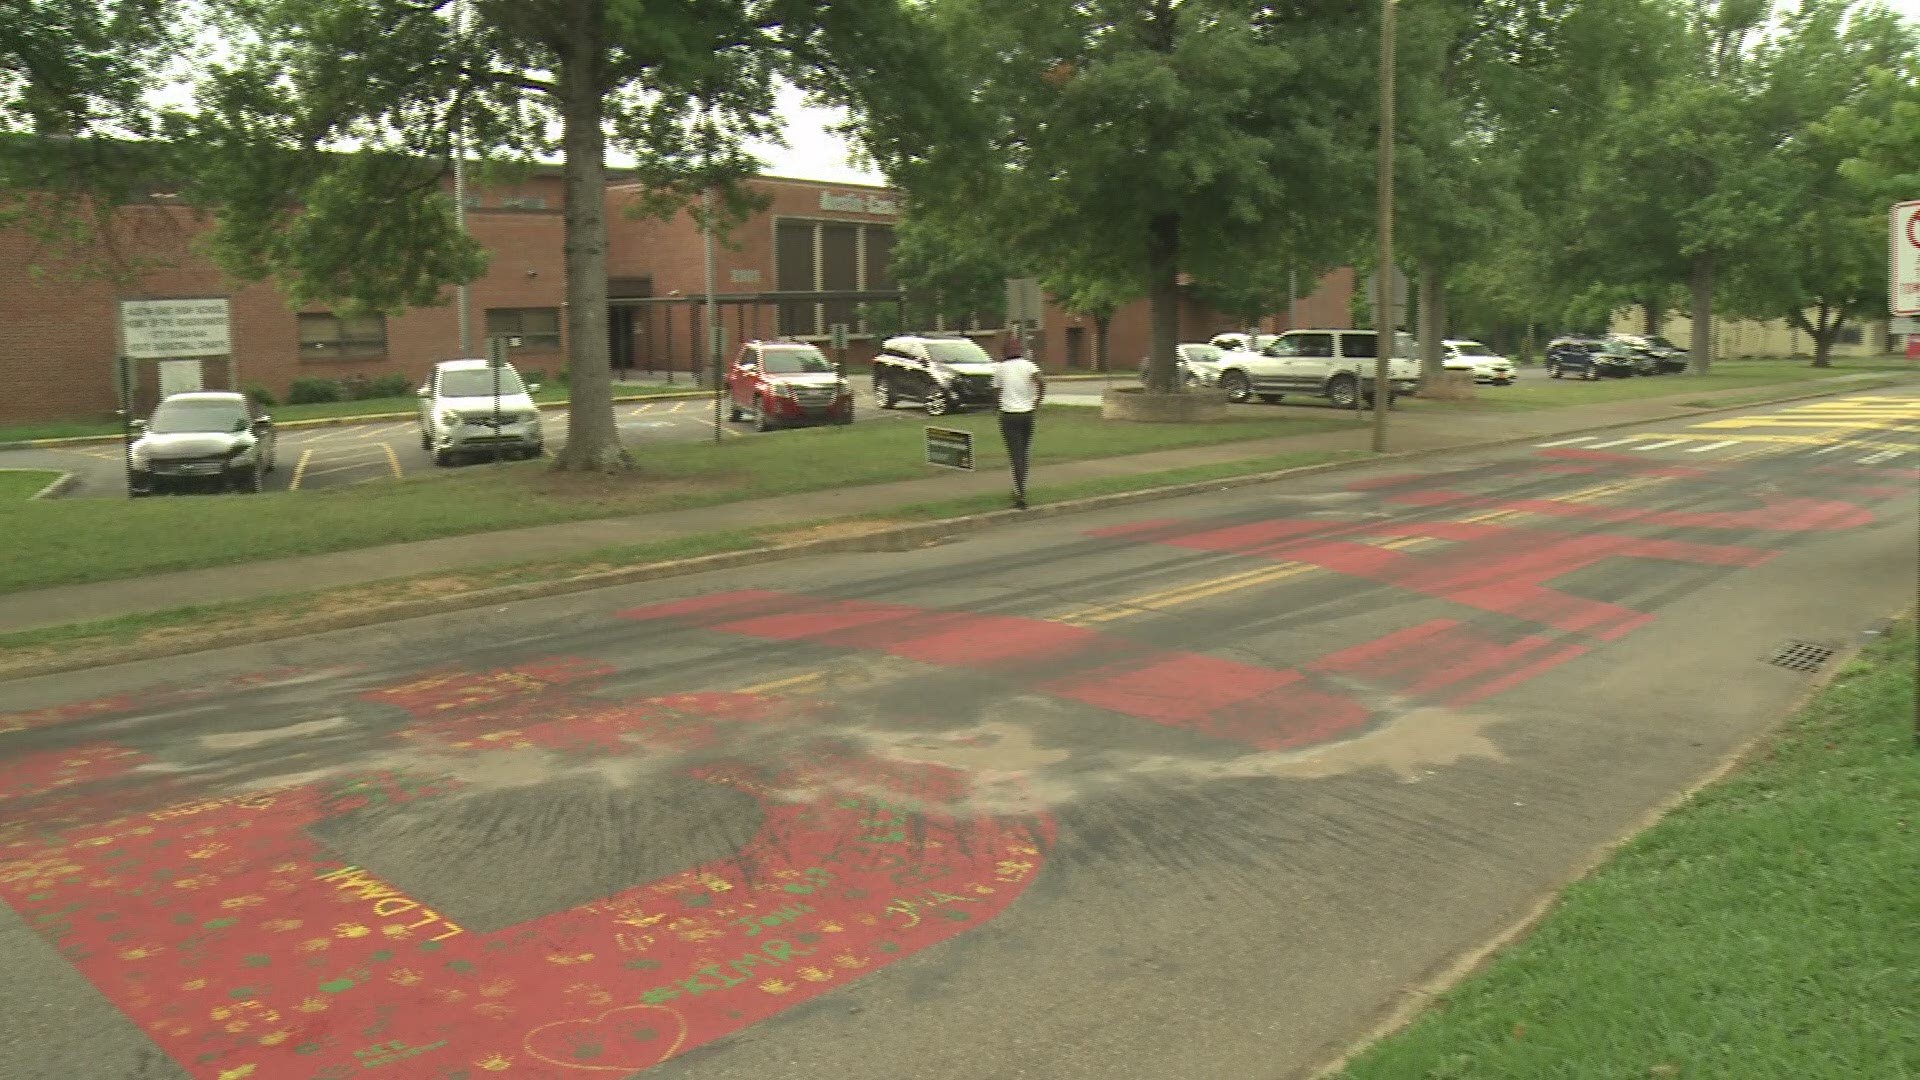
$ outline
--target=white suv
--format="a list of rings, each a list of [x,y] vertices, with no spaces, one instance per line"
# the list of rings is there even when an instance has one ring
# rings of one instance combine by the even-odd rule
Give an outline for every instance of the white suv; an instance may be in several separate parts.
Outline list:
[[[458,456],[503,451],[508,455],[531,458],[544,454],[544,439],[539,412],[530,395],[540,387],[525,385],[511,364],[502,365],[496,374],[485,359],[460,359],[437,363],[427,384],[418,390],[422,447],[433,455],[435,465],[450,465]]]
[[[1219,384],[1234,402],[1245,402],[1257,396],[1262,402],[1279,402],[1287,394],[1323,397],[1340,407],[1352,408],[1360,397],[1372,402],[1378,341],[1373,330],[1289,330],[1259,351],[1235,351],[1224,353],[1219,360]],[[1394,358],[1390,361],[1388,403],[1399,394],[1415,394],[1418,389],[1419,368],[1412,336],[1397,332]]]

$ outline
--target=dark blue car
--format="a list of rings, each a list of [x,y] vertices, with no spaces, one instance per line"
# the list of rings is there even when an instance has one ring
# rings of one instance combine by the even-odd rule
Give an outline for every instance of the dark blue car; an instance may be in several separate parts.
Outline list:
[[[1549,375],[1556,379],[1565,377],[1596,380],[1602,377],[1629,377],[1635,374],[1635,361],[1629,351],[1602,339],[1583,337],[1561,337],[1549,342],[1544,363]]]

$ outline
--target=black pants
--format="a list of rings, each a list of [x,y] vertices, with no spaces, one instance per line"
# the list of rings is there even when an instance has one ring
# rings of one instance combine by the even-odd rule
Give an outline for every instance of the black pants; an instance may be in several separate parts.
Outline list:
[[[1034,411],[1018,413],[1000,412],[999,418],[1002,435],[1011,464],[1016,497],[1024,502],[1034,427]]]

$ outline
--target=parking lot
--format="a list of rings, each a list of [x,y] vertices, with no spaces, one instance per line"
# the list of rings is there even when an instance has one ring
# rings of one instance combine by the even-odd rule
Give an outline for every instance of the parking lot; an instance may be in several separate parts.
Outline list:
[[[434,471],[430,455],[422,449],[418,422],[410,418],[280,430],[276,470],[268,478],[269,490],[314,490],[398,479]],[[122,497],[125,493],[122,447],[114,442],[0,451],[0,468],[44,468],[74,473],[79,478],[68,497]],[[714,426],[712,398],[617,403],[616,414],[624,443],[636,449],[651,443],[689,442],[712,438]],[[924,418],[919,409],[878,410],[863,383],[857,392],[857,423]],[[550,447],[566,442],[568,417],[565,408],[542,411],[543,427]],[[761,437],[750,424],[722,422],[722,439]]]
[[[421,445],[418,423],[411,418],[280,430],[276,470],[267,479],[268,490],[317,490],[398,479],[432,472],[435,467]],[[122,497],[125,493],[122,448],[114,442],[0,451],[0,468],[39,468],[74,473],[78,479],[66,497]],[[690,442],[713,438],[714,417],[711,397],[617,403],[616,414],[624,443],[637,450],[651,443]],[[856,422],[928,422],[922,409],[909,405],[892,410],[877,409],[865,378],[856,380]],[[1099,404],[1103,380],[1055,381],[1048,402],[1093,407]],[[545,409],[542,421],[550,447],[565,443],[568,417],[565,409]],[[721,423],[722,439],[761,437],[748,423]],[[1516,378],[1525,384],[1548,379],[1538,367],[1518,369]],[[1115,374],[1114,385],[1130,385],[1136,381],[1130,371]],[[1300,399],[1298,407],[1317,410],[1326,404]],[[1496,396],[1502,388],[1482,386],[1479,392]],[[1264,411],[1272,406],[1247,406]]]

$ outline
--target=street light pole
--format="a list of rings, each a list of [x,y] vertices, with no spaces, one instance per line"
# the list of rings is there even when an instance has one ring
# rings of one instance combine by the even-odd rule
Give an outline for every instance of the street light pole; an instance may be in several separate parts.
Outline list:
[[[1394,284],[1392,226],[1393,218],[1393,163],[1395,83],[1395,57],[1394,0],[1381,0],[1381,36],[1379,70],[1380,92],[1380,133],[1378,189],[1378,253],[1374,318],[1377,341],[1373,399],[1374,419],[1372,451],[1379,454],[1386,450],[1387,408],[1390,396],[1389,369],[1394,353],[1396,333],[1393,317]]]

